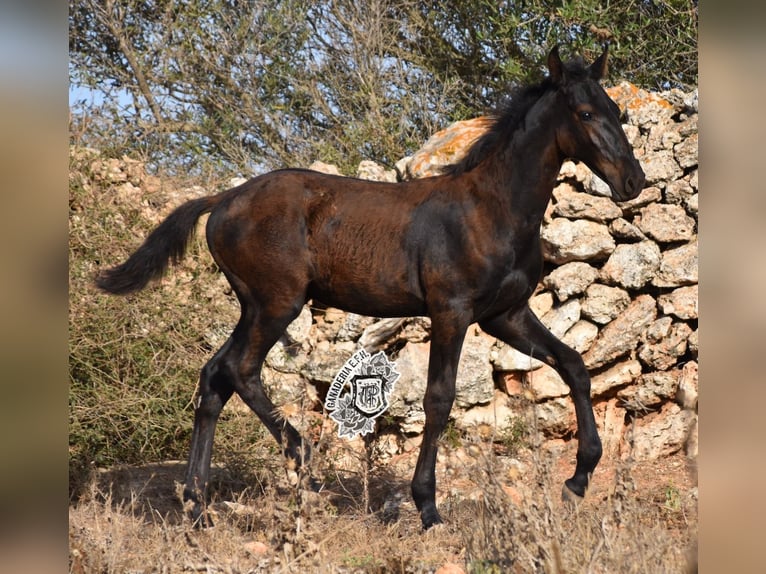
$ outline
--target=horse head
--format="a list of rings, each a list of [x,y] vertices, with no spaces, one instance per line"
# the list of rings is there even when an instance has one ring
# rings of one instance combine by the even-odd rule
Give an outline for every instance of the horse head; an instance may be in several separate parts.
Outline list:
[[[637,196],[644,187],[645,175],[622,128],[619,108],[609,97],[599,82],[606,74],[608,45],[599,57],[589,67],[569,67],[561,61],[557,47],[553,48],[548,57],[549,76],[557,88],[559,109],[563,116],[556,134],[557,143],[562,156],[584,162],[588,167],[609,185],[614,199],[621,201],[629,200]]]

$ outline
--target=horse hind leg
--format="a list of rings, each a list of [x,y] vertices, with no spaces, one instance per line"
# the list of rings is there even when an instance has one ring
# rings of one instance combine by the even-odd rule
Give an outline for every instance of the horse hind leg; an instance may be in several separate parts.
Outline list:
[[[302,305],[297,305],[297,311],[285,314],[279,319],[268,320],[264,315],[254,322],[245,311],[228,341],[202,369],[197,397],[188,465],[183,494],[184,504],[190,506],[189,510],[194,525],[202,527],[212,526],[212,522],[205,510],[207,489],[215,430],[220,413],[235,390],[247,405],[256,413],[280,445],[285,447],[284,454],[298,466],[308,461],[310,450],[308,445],[293,426],[278,415],[276,408],[264,392],[260,376],[261,367],[267,353],[301,309]]]
[[[201,372],[194,416],[194,422],[183,496],[184,505],[190,505],[190,515],[195,526],[211,526],[212,522],[205,512],[206,492],[209,475],[215,429],[221,410],[233,393],[234,389],[233,379],[223,359],[230,350],[232,340],[230,339],[203,368]]]
[[[237,343],[239,351],[235,368],[237,372],[234,389],[243,401],[261,420],[274,438],[283,448],[283,454],[288,458],[290,468],[296,469],[306,464],[310,456],[310,447],[297,430],[284,418],[265,392],[261,377],[261,369],[267,353],[283,334],[287,327],[299,314],[303,304],[302,300],[281,311],[274,308],[263,307],[242,331]]]

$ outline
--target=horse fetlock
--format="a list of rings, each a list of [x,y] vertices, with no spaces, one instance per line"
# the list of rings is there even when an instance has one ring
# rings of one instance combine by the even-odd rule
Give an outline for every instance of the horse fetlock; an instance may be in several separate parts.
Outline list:
[[[584,441],[581,442],[578,449],[577,456],[578,470],[582,469],[590,475],[593,471],[602,457],[603,451],[602,445],[600,440],[597,436],[594,440],[586,444]]]
[[[284,449],[283,454],[286,459],[286,465],[289,470],[296,470],[309,464],[311,456],[311,446],[306,442],[301,440],[299,445],[289,445]]]
[[[572,478],[567,479],[564,484],[564,490],[568,490],[572,495],[580,498],[584,498],[588,487],[590,474],[588,474],[584,477],[576,473]]]
[[[214,526],[214,522],[207,509],[202,506],[204,505],[196,505],[189,515],[192,523],[192,526],[197,529],[211,528]]]
[[[194,528],[206,528],[214,526],[213,521],[208,512],[203,498],[197,490],[193,490],[189,488],[185,488],[183,494],[183,511],[190,519]]]

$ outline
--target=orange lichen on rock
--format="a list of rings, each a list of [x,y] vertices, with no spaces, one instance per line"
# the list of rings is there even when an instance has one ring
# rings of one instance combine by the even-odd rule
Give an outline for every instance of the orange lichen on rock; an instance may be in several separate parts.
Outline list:
[[[670,102],[656,94],[648,92],[627,81],[624,81],[613,87],[606,88],[607,93],[613,101],[615,101],[620,108],[621,112],[630,111],[635,111],[652,102],[656,102],[660,107],[672,110],[673,106]]]
[[[412,158],[407,167],[407,177],[412,179],[437,175],[442,167],[457,162],[462,159],[469,148],[479,137],[485,133],[492,120],[487,115],[475,118],[457,122],[434,134],[426,143]]]

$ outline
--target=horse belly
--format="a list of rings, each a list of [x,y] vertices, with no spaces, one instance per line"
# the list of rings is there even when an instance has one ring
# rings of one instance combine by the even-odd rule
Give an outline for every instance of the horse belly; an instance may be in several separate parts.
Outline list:
[[[388,294],[372,293],[368,292],[362,293],[351,290],[337,289],[329,290],[323,289],[319,286],[312,285],[309,290],[309,296],[312,300],[349,312],[374,317],[404,317],[425,315],[425,307],[422,302],[414,298]]]
[[[405,265],[390,256],[375,257],[370,255],[368,259],[350,259],[339,256],[329,257],[322,269],[317,269],[316,277],[309,286],[309,296],[328,305],[359,314],[378,317],[388,317],[422,315],[426,310],[422,298],[419,294],[416,281],[413,281]]]

